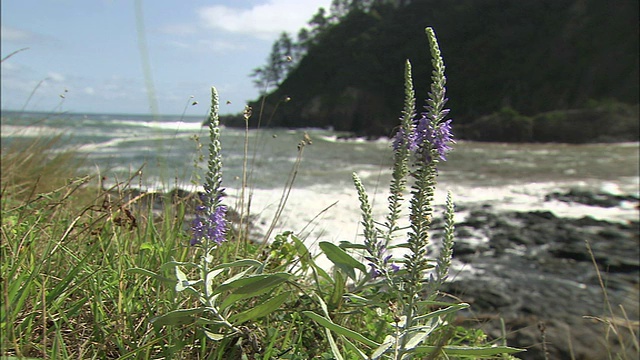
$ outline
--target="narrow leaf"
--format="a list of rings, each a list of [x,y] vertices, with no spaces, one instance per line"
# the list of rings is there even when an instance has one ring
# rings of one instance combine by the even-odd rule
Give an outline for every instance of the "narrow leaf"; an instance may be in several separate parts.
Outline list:
[[[208,338],[214,341],[219,341],[224,339],[226,335],[222,334],[215,333],[205,330],[204,331],[204,332],[207,337]]]
[[[441,348],[436,346],[418,346],[413,351],[414,354],[429,354],[439,350],[445,354],[451,356],[466,356],[470,357],[491,356],[505,354],[510,354],[525,351],[524,349],[521,349],[504,346],[486,347],[475,347],[453,346],[446,346]]]
[[[150,320],[151,323],[162,326],[167,325],[172,325],[189,324],[195,322],[195,315],[199,315],[205,311],[205,308],[193,308],[189,309],[182,309],[174,310],[166,314],[161,315]]]
[[[330,320],[311,311],[303,311],[302,313],[315,321],[326,328],[338,334],[362,343],[368,346],[375,348],[379,347],[381,345],[371,340],[356,332],[346,328],[334,323]]]
[[[307,248],[301,240],[296,237],[297,236],[292,235],[291,238],[298,253],[299,259],[300,257],[302,264],[306,263],[310,265],[314,271],[318,273],[321,277],[332,283],[333,283],[333,279],[326,272],[326,271],[321,268],[316,264]]]
[[[343,295],[343,296],[347,305],[356,307],[369,306],[374,306],[382,303],[380,303],[351,293],[347,293]]]
[[[469,304],[465,303],[461,303],[459,304],[455,304],[443,309],[439,309],[424,315],[419,316],[414,319],[417,321],[419,321],[431,318],[438,316],[443,316],[447,314],[455,312],[469,307]]]
[[[231,263],[225,263],[215,266],[212,270],[224,269],[234,267],[242,267],[247,266],[256,268],[262,266],[262,263],[258,261],[251,259],[241,259],[243,260],[238,260]]]
[[[325,328],[325,333],[331,349],[332,353],[335,358],[335,360],[344,360],[336,343],[331,332],[328,328]]]
[[[348,254],[341,248],[331,243],[327,242],[320,242],[319,246],[322,250],[327,258],[334,263],[337,267],[345,272],[351,279],[355,280],[355,273],[354,269],[358,269],[361,271],[366,273],[366,267],[360,262]]]
[[[270,288],[288,280],[292,275],[288,273],[280,272],[281,273],[266,274],[244,277],[231,282],[222,284],[215,289],[214,293],[218,293],[229,290],[236,294],[255,294],[259,291],[265,288]]]
[[[189,282],[187,279],[186,274],[183,273],[178,266],[175,267],[175,272],[177,280],[176,287],[175,285],[175,289],[178,293],[184,290],[189,286]]]
[[[371,355],[371,359],[374,360],[378,359],[383,355],[384,355],[387,350],[393,345],[395,341],[394,341],[393,337],[389,336],[388,336],[384,343],[377,348]]]
[[[406,349],[412,349],[419,345],[423,340],[425,340],[432,330],[430,331],[418,332],[414,333],[411,337],[407,342],[405,346]]]
[[[340,272],[335,272],[335,282],[333,287],[333,291],[329,299],[329,305],[333,308],[337,308],[342,300],[344,292],[345,286],[345,279]]]
[[[241,313],[233,315],[228,319],[232,322],[236,324],[241,324],[247,321],[259,318],[270,314],[281,306],[287,299],[289,295],[289,292],[284,292],[273,298],[251,309]]]
[[[232,305],[238,301],[249,298],[257,296],[273,290],[274,287],[278,286],[282,282],[274,282],[269,283],[265,286],[251,288],[253,286],[250,284],[244,286],[249,288],[253,291],[245,291],[243,287],[235,291],[230,294],[224,299],[220,305],[220,309],[221,311]]]
[[[367,248],[366,246],[362,244],[358,244],[347,241],[340,241],[339,246],[342,249],[353,249],[366,250]]]
[[[345,345],[345,349],[346,348],[350,349],[355,352],[359,355],[361,359],[366,360],[370,358],[360,349],[354,344],[346,338],[345,337],[341,337],[341,339]],[[328,333],[328,329],[324,329],[327,331]]]

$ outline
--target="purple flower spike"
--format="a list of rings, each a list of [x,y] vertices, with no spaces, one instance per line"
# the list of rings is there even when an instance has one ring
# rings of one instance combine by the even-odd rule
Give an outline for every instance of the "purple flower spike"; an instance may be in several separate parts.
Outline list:
[[[190,244],[191,246],[195,246],[196,244],[200,243],[200,239],[202,239],[204,232],[205,225],[203,223],[201,218],[197,215],[195,219],[193,220],[191,228],[193,235],[191,239]]]
[[[209,239],[217,243],[218,245],[225,241],[226,229],[226,221],[225,217],[227,209],[227,207],[223,205],[219,205],[215,210],[215,211],[210,217],[210,223],[209,234]]]
[[[376,268],[375,264],[371,263],[368,265],[371,266],[371,270],[369,274],[372,279],[375,279],[381,275],[383,274]]]
[[[452,148],[448,145],[455,142],[451,130],[451,119],[438,124],[434,127],[429,118],[423,115],[418,121],[415,129],[413,139],[409,139],[409,149],[422,155],[427,162],[431,162],[431,150],[434,149],[438,154],[441,160],[446,161],[446,155]]]
[[[392,262],[390,262],[392,255],[390,254],[386,254],[386,247],[380,243],[376,244],[377,252],[377,257],[369,257],[365,256],[365,259],[372,261],[368,264],[371,268],[369,275],[373,280],[380,276],[384,274],[394,273],[400,270],[399,266]],[[378,259],[382,259],[381,263]]]
[[[226,235],[227,225],[225,216],[228,208],[224,205],[218,205],[213,212],[206,218],[207,206],[199,206],[196,210],[196,216],[192,223],[191,229],[193,234],[190,244],[193,246],[200,243],[204,239],[214,242],[219,245],[226,240]]]

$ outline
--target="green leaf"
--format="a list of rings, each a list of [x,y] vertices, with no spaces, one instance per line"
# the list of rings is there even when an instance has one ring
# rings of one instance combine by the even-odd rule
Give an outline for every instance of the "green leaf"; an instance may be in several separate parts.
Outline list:
[[[345,279],[340,272],[335,272],[335,282],[333,287],[333,291],[329,299],[329,303],[328,305],[335,309],[338,308],[343,298],[344,291],[345,287]]]
[[[443,309],[439,309],[424,315],[419,316],[415,318],[415,321],[419,321],[431,318],[438,316],[443,316],[469,307],[470,305],[466,303],[461,303],[459,304],[455,304]]]
[[[362,297],[351,293],[347,293],[342,296],[346,299],[345,303],[350,306],[356,307],[371,306],[381,305],[382,303]]]
[[[256,268],[262,266],[262,263],[258,261],[251,259],[241,259],[243,260],[238,260],[231,263],[224,263],[216,266],[211,269],[213,270],[224,269],[234,267],[242,267],[247,266]]]
[[[188,281],[186,277],[186,275],[180,268],[176,266],[174,269],[175,269],[175,272],[177,280],[186,281]]]
[[[284,292],[273,298],[249,310],[245,311],[241,313],[232,315],[228,320],[236,324],[241,324],[247,321],[259,318],[270,314],[281,306],[287,299],[290,293],[288,292]]]
[[[291,234],[291,238],[294,244],[294,246],[303,265],[306,264],[310,265],[313,269],[315,271],[322,277],[328,281],[332,283],[334,282],[332,278],[321,268],[316,264],[307,248],[302,241],[295,236]]]
[[[421,300],[416,302],[416,305],[421,306],[443,307],[447,307],[452,305],[452,303],[450,302],[441,301],[427,300]]]
[[[140,250],[154,250],[155,248],[154,244],[149,242],[145,242],[140,245]]]
[[[345,272],[351,279],[356,280],[355,272],[354,269],[358,269],[361,271],[366,273],[366,267],[339,247],[331,243],[327,242],[320,242],[319,246],[322,250],[328,259],[334,263],[337,267]]]
[[[371,355],[371,359],[375,360],[380,358],[394,343],[395,342],[393,337],[391,336],[387,336],[387,337],[383,343],[383,344],[378,347]]]
[[[330,330],[327,328],[325,328],[325,333],[331,349],[332,353],[335,358],[335,360],[344,360],[336,343],[335,340],[332,335]]]
[[[390,245],[386,248],[389,250],[399,248],[410,248],[411,245],[405,242],[394,245]]]
[[[344,337],[340,337],[343,342],[346,348],[350,349],[360,356],[360,359],[366,360],[370,358],[360,349],[354,344],[346,338]],[[330,331],[326,329],[324,329],[328,332]]]
[[[245,278],[251,275],[247,275],[250,274],[250,269],[244,269],[236,274],[230,278],[229,278],[222,282],[219,286],[224,286],[240,279]]]
[[[253,291],[249,292],[245,291],[241,288],[235,291],[225,298],[220,305],[220,311],[222,311],[228,307],[241,300],[257,296],[265,293],[272,290],[272,289],[277,286],[282,282],[274,282],[270,284],[270,285],[252,289]],[[245,286],[251,286],[250,284]]]
[[[204,332],[207,337],[208,338],[214,341],[218,341],[223,340],[226,336],[227,335],[215,333],[205,330],[204,331]]]
[[[416,332],[412,334],[412,335],[407,342],[405,346],[406,349],[412,349],[419,345],[420,343],[426,339],[428,335],[432,332],[435,327],[428,331]]]
[[[218,275],[224,271],[224,269],[214,269],[216,270],[209,271],[205,277],[205,281],[206,291],[209,293],[213,293],[213,281]]]
[[[366,246],[362,244],[358,244],[347,241],[340,241],[339,246],[342,249],[351,249],[366,250],[367,248]]]
[[[195,315],[198,315],[202,313],[207,309],[204,308],[193,308],[189,309],[182,309],[174,310],[170,312],[151,319],[150,322],[156,325],[164,326],[165,325],[175,325],[188,324],[192,323],[196,321]]]
[[[431,317],[426,324],[414,326],[408,329],[408,332],[413,333],[425,333],[428,335],[433,331],[438,328],[442,326],[445,322],[439,317]],[[414,346],[414,347],[418,345],[418,343],[417,342]]]
[[[414,349],[412,353],[415,354],[430,354],[438,350],[442,351],[445,354],[451,356],[467,356],[472,357],[487,356],[491,356],[505,354],[510,354],[525,351],[524,349],[521,349],[504,346],[480,347],[449,346],[445,346],[441,348],[436,346],[419,346]]]
[[[190,287],[199,283],[203,281],[201,280],[195,280],[191,281],[187,279],[186,274],[179,269],[176,265],[175,270],[177,281],[175,287],[176,292],[180,292],[183,291],[189,287]]]
[[[315,321],[319,324],[332,331],[338,334],[362,343],[368,346],[375,348],[379,347],[381,345],[371,340],[356,332],[346,328],[334,323],[329,319],[319,315],[311,311],[303,311],[302,313]]]
[[[263,288],[271,288],[281,283],[286,281],[292,277],[290,273],[278,272],[280,273],[268,274],[264,274],[245,277],[226,283],[222,284],[215,289],[214,293],[220,293],[224,291],[231,290],[235,294],[251,294],[249,295],[258,294]]]

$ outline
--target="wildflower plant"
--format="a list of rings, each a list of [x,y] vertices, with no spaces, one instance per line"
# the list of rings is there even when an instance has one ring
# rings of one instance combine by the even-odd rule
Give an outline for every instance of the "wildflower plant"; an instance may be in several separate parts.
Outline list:
[[[342,295],[355,308],[365,306],[378,307],[382,318],[390,319],[387,325],[381,327],[387,331],[374,339],[338,324],[324,308],[324,315],[309,311],[303,313],[325,327],[335,358],[342,359],[342,354],[333,335],[337,335],[351,354],[363,359],[406,359],[427,356],[431,358],[459,356],[477,357],[511,353],[519,350],[506,347],[488,347],[456,346],[450,333],[452,315],[470,305],[464,303],[448,304],[435,302],[439,287],[447,279],[454,241],[454,207],[451,194],[447,196],[444,228],[440,253],[437,259],[429,259],[430,229],[434,212],[433,206],[438,164],[444,161],[454,141],[451,129],[451,120],[446,119],[449,110],[445,109],[446,97],[444,65],[434,31],[427,28],[433,68],[431,85],[424,111],[418,115],[415,108],[415,98],[411,73],[411,63],[407,60],[405,71],[405,97],[400,126],[392,142],[394,160],[386,220],[383,224],[374,221],[371,205],[365,188],[355,172],[353,178],[361,206],[364,243],[360,245],[342,241],[340,248],[324,243],[319,244],[327,258],[356,281],[351,292]],[[413,178],[409,202],[409,228],[404,230],[399,224],[408,178]],[[353,249],[362,251],[370,270],[355,280],[355,269],[363,270],[365,266],[346,252]],[[402,259],[394,259],[392,253],[393,249],[404,249],[406,253]]]
[[[178,309],[153,318],[151,322],[158,327],[188,324],[197,325],[200,333],[207,337],[203,341],[213,341],[220,345],[207,347],[205,343],[201,344],[202,351],[219,350],[218,354],[226,354],[225,348],[244,341],[257,352],[260,347],[259,342],[255,334],[249,331],[246,323],[270,314],[286,302],[290,295],[283,285],[293,276],[288,272],[265,273],[265,263],[252,259],[233,259],[229,262],[223,262],[223,248],[226,243],[227,227],[225,216],[227,208],[222,202],[224,191],[222,187],[222,164],[218,110],[218,94],[213,86],[211,92],[212,99],[210,113],[208,121],[210,133],[208,168],[205,178],[204,190],[200,198],[202,205],[196,208],[196,216],[191,225],[192,236],[189,246],[195,249],[196,257],[194,262],[182,262],[172,261],[164,264],[162,268],[172,270],[175,275],[174,286],[177,295],[183,293],[187,296],[176,302],[180,304]],[[166,278],[143,269],[133,269],[132,271],[168,281]],[[197,305],[185,308],[183,304],[190,304],[189,299],[195,299]],[[256,300],[259,306],[247,306],[247,300]]]

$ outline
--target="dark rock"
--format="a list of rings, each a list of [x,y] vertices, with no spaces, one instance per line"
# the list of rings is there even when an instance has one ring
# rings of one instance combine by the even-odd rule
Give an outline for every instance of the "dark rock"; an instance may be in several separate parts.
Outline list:
[[[481,328],[491,337],[497,339],[503,337],[501,319],[505,325],[507,344],[528,350],[516,356],[523,359],[544,359],[546,350],[549,359],[601,359],[609,357],[608,351],[634,358],[637,354],[632,347],[632,335],[625,326],[624,316],[617,305],[623,306],[637,335],[640,312],[640,267],[639,222],[617,223],[598,220],[591,217],[576,219],[559,218],[549,211],[497,213],[487,206],[471,210],[464,222],[457,224],[454,256],[478,271],[444,285],[444,290],[471,304],[470,310],[464,314],[464,318],[482,322]],[[607,342],[607,323],[594,318],[618,321],[617,336],[610,334]],[[601,277],[606,285],[607,297],[614,314],[609,313],[601,284]],[[542,346],[543,338],[547,348]]]
[[[619,206],[621,202],[625,201],[638,202],[638,198],[634,196],[625,196],[602,193],[594,193],[590,191],[572,189],[565,193],[555,192],[545,196],[545,201],[553,200],[557,200],[565,202],[575,202],[591,206],[595,206],[609,208]]]

